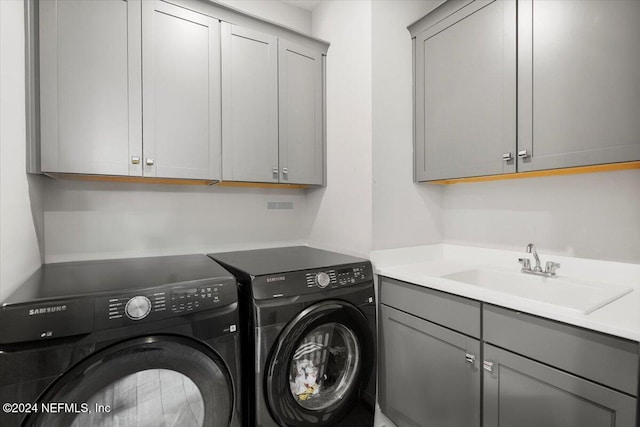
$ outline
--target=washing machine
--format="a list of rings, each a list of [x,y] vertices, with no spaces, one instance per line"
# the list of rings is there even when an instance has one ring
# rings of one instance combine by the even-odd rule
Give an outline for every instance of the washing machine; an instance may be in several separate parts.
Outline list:
[[[239,347],[237,290],[234,276],[203,254],[178,256],[46,264],[2,303],[0,317],[0,425],[4,426],[174,426],[178,427],[199,426],[223,427],[241,425],[239,397]]]
[[[373,274],[370,262],[363,259],[303,246],[220,253],[209,255],[235,275],[238,281],[243,353],[243,400],[247,426],[295,426],[299,427],[326,426],[372,426],[374,417],[375,387],[376,325]]]

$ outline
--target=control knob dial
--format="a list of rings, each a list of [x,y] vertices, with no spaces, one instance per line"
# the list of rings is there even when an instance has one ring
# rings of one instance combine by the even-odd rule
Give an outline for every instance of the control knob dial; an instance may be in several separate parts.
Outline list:
[[[315,278],[317,283],[318,287],[323,288],[324,288],[330,284],[330,277],[327,273],[323,272],[319,272],[321,273],[317,273]]]
[[[147,297],[143,296],[136,296],[128,300],[125,307],[125,312],[128,317],[133,320],[140,320],[146,317],[150,313],[151,309],[151,302]]]

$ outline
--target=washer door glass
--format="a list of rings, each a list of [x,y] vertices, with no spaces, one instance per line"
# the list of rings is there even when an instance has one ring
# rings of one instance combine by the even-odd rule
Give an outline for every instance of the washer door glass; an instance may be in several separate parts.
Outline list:
[[[302,407],[312,410],[319,410],[327,408],[344,398],[352,390],[360,361],[360,346],[353,332],[340,323],[328,323],[314,329],[304,337],[294,353],[290,365],[290,381],[292,395]]]
[[[369,383],[375,360],[375,343],[372,329],[362,311],[345,301],[327,300],[312,305],[300,312],[283,328],[272,348],[265,373],[265,396],[272,416],[279,425],[300,427],[317,426],[334,426],[345,418]]]
[[[189,338],[173,336],[152,336],[128,340],[96,352],[61,376],[39,399],[39,405],[50,409],[32,415],[24,421],[26,426],[66,427],[103,426],[172,427],[227,427],[231,421],[233,406],[233,386],[227,369],[221,358],[207,346]]]

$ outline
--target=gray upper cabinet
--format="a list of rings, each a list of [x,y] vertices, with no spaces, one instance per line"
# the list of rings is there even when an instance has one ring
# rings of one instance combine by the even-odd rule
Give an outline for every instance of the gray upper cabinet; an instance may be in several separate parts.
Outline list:
[[[230,24],[222,23],[222,104],[223,138],[223,180],[236,181],[316,185],[322,185],[324,177],[323,120],[323,68],[322,53],[275,36]]]
[[[414,36],[415,138],[415,180],[421,181],[515,172],[516,108],[516,0],[486,1],[449,1],[410,28]]]
[[[135,0],[76,1],[54,0],[38,2],[39,22],[40,132],[41,171],[48,172],[122,175],[140,175],[141,169],[129,166],[131,155],[140,155],[142,146],[141,63],[141,3]]]
[[[527,150],[527,157],[518,160],[518,171],[537,170],[636,160],[640,159],[640,53],[638,46],[640,38],[640,4],[637,0],[617,1],[537,1],[519,1],[518,21],[519,41],[518,122],[519,150]]]
[[[416,182],[553,169],[640,160],[640,50],[637,45],[640,35],[640,3],[636,0],[601,0],[585,1],[563,0],[449,0],[409,27],[414,43],[415,134],[414,171]]]
[[[219,180],[221,167],[220,70],[220,23],[217,19],[160,1],[148,0],[143,2],[143,76],[144,88],[143,95],[144,107],[143,118],[144,146],[141,160],[144,170],[144,176],[154,177]]]
[[[223,179],[229,181],[270,182],[278,182],[278,62],[277,37],[226,23],[222,23],[222,104],[223,142]]]
[[[324,176],[323,125],[323,99],[322,58],[320,53],[280,38],[278,46],[279,80],[279,161],[281,182],[314,185],[322,185]]]

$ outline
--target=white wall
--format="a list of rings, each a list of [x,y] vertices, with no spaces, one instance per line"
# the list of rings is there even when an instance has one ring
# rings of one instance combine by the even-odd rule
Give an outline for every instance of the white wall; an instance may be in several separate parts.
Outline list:
[[[309,240],[313,245],[367,256],[371,248],[372,164],[371,144],[372,136],[371,51],[371,1],[322,1],[313,12],[313,35],[331,42],[328,53],[326,74],[327,86],[327,188],[308,191],[309,211],[314,220]]]
[[[279,24],[296,30],[306,34],[310,34],[312,26],[312,19],[310,11],[288,4],[275,0],[215,0],[215,2],[224,4],[247,13]]]
[[[595,259],[640,263],[640,170],[625,171],[468,184],[449,185],[444,191],[443,218],[444,242],[518,250],[523,250],[529,241],[535,243],[540,254],[555,254]]]
[[[441,0],[409,1],[372,1],[373,124],[373,249],[383,249],[441,242],[441,206],[442,188],[435,186],[413,184],[412,155],[413,149],[412,114],[412,41],[406,27],[422,17],[442,2]]]
[[[71,260],[147,256],[169,254],[198,253],[279,245],[289,243],[304,243],[311,229],[303,190],[264,189],[105,183],[62,181],[47,181],[45,189],[45,262],[58,262]],[[293,209],[268,209],[269,201],[293,203]]]
[[[24,5],[22,0],[1,0],[0,5],[0,301],[4,300],[14,289],[41,265],[42,216],[42,177],[28,177],[26,173],[25,83],[24,42]]]

